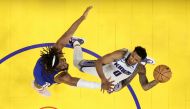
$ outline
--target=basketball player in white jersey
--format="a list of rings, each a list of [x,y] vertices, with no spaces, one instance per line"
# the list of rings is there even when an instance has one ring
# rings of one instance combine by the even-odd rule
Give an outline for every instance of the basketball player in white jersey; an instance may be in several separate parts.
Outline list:
[[[99,76],[101,80],[102,85],[101,89],[102,91],[107,90],[109,94],[110,93],[113,92],[118,91],[130,83],[133,78],[138,74],[139,76],[139,80],[141,85],[144,90],[147,90],[158,84],[158,81],[154,80],[153,79],[150,83],[148,80],[146,74],[146,70],[145,65],[142,64],[145,63],[149,63],[153,60],[147,59],[147,54],[145,49],[139,46],[135,47],[134,51],[131,52],[126,49],[123,49],[117,50],[102,57],[96,60],[87,60],[83,59],[82,50],[79,42],[76,40],[73,44],[74,50],[74,63],[75,67],[76,67],[83,72],[97,76]]]

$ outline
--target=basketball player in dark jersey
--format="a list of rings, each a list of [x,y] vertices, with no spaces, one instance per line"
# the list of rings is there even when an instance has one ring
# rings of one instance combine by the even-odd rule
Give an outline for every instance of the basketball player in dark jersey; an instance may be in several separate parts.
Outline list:
[[[48,87],[55,83],[59,83],[57,84],[64,83],[73,86],[88,88],[101,88],[101,84],[99,83],[87,81],[76,77],[72,77],[68,72],[69,65],[64,57],[62,50],[65,46],[67,44],[70,42],[71,44],[75,42],[76,41],[81,44],[85,43],[84,42],[83,39],[77,38],[72,37],[74,33],[83,20],[85,20],[87,16],[89,11],[91,10],[92,6],[91,6],[87,8],[80,18],[75,21],[71,26],[57,41],[52,47],[48,47],[42,51],[41,52],[41,56],[38,60],[35,66],[34,71],[34,75],[35,81],[34,79],[33,85],[34,89],[42,95],[46,96],[50,96],[50,92],[47,90],[47,86]]]

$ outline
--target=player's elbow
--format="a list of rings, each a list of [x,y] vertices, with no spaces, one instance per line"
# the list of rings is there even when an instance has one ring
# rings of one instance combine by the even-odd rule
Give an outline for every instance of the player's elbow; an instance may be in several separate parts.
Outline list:
[[[101,59],[97,59],[99,60],[96,60],[95,65],[97,66],[102,65],[102,63]]]
[[[147,85],[143,85],[142,87],[144,91],[148,91],[150,89]]]

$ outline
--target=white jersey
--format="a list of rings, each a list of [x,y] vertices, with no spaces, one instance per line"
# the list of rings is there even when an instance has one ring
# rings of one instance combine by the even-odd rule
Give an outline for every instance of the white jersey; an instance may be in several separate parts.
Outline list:
[[[128,51],[125,56],[123,56],[125,57],[121,59],[116,61],[109,64],[103,65],[103,71],[105,75],[106,78],[108,78],[106,79],[111,78],[112,81],[113,79],[114,83],[112,84],[116,84],[132,75],[134,72],[138,64],[132,65],[133,66],[128,66],[125,62],[126,58],[128,57],[130,53]],[[95,66],[91,67],[83,67],[80,69],[84,72],[98,76]]]

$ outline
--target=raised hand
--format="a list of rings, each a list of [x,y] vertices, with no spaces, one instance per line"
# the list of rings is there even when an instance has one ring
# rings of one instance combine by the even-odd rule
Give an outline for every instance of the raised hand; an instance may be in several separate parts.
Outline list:
[[[88,7],[87,8],[85,11],[82,16],[83,16],[85,20],[89,12],[93,7],[94,6],[90,6]]]

